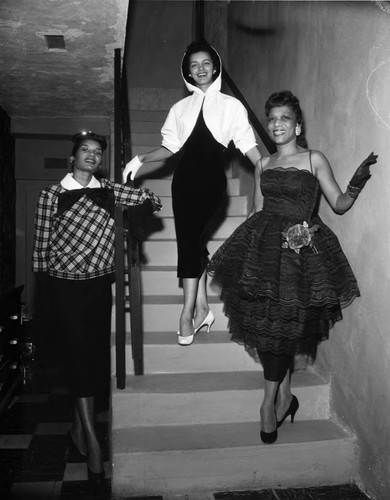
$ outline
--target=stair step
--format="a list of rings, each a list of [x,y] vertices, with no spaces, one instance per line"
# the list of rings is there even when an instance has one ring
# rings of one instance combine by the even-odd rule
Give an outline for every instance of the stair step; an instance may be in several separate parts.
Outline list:
[[[150,133],[159,135],[159,140],[158,144],[162,143],[161,142],[161,129],[164,123],[167,113],[161,118],[155,117],[159,119],[153,120],[142,120],[144,119],[136,120],[131,120],[131,138],[132,136],[131,142],[132,146],[136,144],[134,142],[134,138],[137,138],[137,134],[150,134]]]
[[[189,373],[241,371],[248,371],[261,370],[261,364],[241,346],[230,340],[230,335],[225,331],[213,331],[209,334],[202,330],[196,334],[193,345],[187,346],[181,346],[177,344],[177,328],[167,332],[144,332],[144,368],[146,374],[178,373],[176,374]],[[133,374],[133,368],[130,338],[126,346],[127,374]],[[115,373],[115,346],[112,346],[112,353],[111,357],[112,373]],[[178,314],[175,320],[178,324]],[[154,340],[161,337],[160,341]]]
[[[146,122],[150,121],[151,122],[160,122],[164,123],[168,113],[168,110],[147,110],[132,109],[130,112],[130,119],[132,123],[140,121]]]
[[[140,187],[147,187],[152,191],[158,196],[171,196],[171,181],[166,179],[146,179],[141,181]],[[239,188],[240,190],[240,183],[239,179],[236,178],[232,179],[227,179],[227,192],[228,196],[236,196],[240,195]]]
[[[303,487],[349,483],[352,479],[354,472],[355,440],[347,432],[328,420],[316,420],[298,421],[291,425],[283,425],[279,430],[277,442],[270,446],[262,444],[259,438],[259,421],[252,422],[173,426],[118,429],[113,430],[113,476],[114,494],[121,495],[186,494],[190,492],[256,490],[266,488]]]
[[[143,295],[144,297],[152,295],[182,295],[183,291],[181,287],[179,287],[179,280],[177,277],[177,270],[176,266],[172,267],[159,267],[155,268],[146,266],[141,269],[141,279]],[[214,296],[218,295],[218,290],[212,286],[209,279],[207,282],[207,289],[208,295],[212,295]]]
[[[176,266],[177,262],[177,248],[176,241],[168,240],[148,240],[144,242],[142,249],[142,263],[145,267],[146,265],[159,266],[166,265],[169,266]],[[220,239],[218,240],[212,240],[206,245],[211,256],[220,246],[225,241]]]
[[[131,138],[131,144],[138,147],[141,146],[148,146],[150,150],[152,145],[152,149],[159,147],[161,144],[161,135],[160,130],[154,133],[150,130],[140,133],[135,132],[132,129]]]
[[[228,202],[226,208],[226,216],[241,216],[246,217],[248,212],[247,201],[247,196],[228,196]],[[159,216],[173,216],[172,201],[172,196],[160,196],[161,201],[163,206],[162,210],[155,215]],[[147,185],[147,181],[145,181],[145,185]]]
[[[182,308],[182,304],[183,300],[182,296],[152,296],[144,297],[142,309],[143,325],[144,332],[176,331],[178,327],[178,323]],[[223,330],[227,329],[228,320],[223,313],[223,306],[216,297],[211,296],[209,302],[212,304],[212,308],[215,315],[215,321],[212,327],[212,331]],[[129,315],[127,315],[126,331],[130,331]]]
[[[126,389],[113,395],[115,410],[113,414],[113,428],[137,427],[167,425],[178,425],[241,422],[253,421],[259,414],[259,405],[264,393],[262,373],[260,369],[256,371],[189,374],[180,374],[146,375],[142,377],[127,376]],[[329,385],[311,371],[298,371],[294,376],[293,391],[300,401],[300,407],[294,420],[323,419],[329,418]]]
[[[144,163],[140,170],[139,170],[135,179],[135,187],[142,185],[145,187],[149,187],[150,178],[156,180],[161,179],[165,180],[169,179],[171,180],[174,172],[172,167],[164,161],[152,162],[148,162]],[[154,148],[150,146],[133,145],[132,152],[133,157],[136,155],[144,154],[151,151]],[[233,172],[231,167],[226,170],[226,176],[228,179],[233,177]],[[160,144],[156,144],[156,149]]]
[[[216,218],[214,227],[213,236],[218,239],[227,239],[241,223],[245,221],[246,217],[240,216],[228,217],[221,218],[219,224]],[[149,240],[171,239],[175,240],[176,235],[175,230],[174,217],[165,217],[159,216],[160,224],[156,220],[154,224],[155,227],[153,231],[149,236]]]

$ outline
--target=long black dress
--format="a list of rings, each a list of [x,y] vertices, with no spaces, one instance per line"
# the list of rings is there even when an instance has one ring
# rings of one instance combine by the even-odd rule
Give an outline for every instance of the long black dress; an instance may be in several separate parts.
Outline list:
[[[172,183],[172,198],[177,242],[178,258],[177,274],[179,278],[199,278],[206,267],[209,253],[206,246],[209,235],[211,222],[216,211],[221,204],[226,188],[225,164],[223,151],[226,149],[223,145],[216,141],[204,122],[203,114],[201,110],[194,128],[191,134],[181,149],[175,156],[176,165]]]
[[[345,307],[360,295],[357,282],[335,234],[322,221],[318,215],[319,181],[309,170],[275,168],[266,170],[261,175],[260,184],[264,199],[263,210],[256,213],[237,228],[213,256],[207,270],[222,289],[221,298],[225,304],[225,313],[229,317],[232,340],[244,344],[249,348],[257,348],[259,352],[270,352],[277,355],[298,352],[314,355],[318,342],[328,337],[329,328],[342,318],[341,308]],[[298,249],[303,240],[309,244]]]

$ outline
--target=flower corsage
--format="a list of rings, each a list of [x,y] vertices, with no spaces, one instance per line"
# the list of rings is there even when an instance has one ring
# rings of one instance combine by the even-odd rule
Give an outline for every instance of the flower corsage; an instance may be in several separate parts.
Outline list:
[[[310,227],[306,221],[301,224],[296,224],[287,228],[286,230],[281,233],[285,241],[282,243],[282,248],[289,248],[293,250],[298,254],[300,253],[300,249],[305,246],[309,246],[313,251],[315,253],[319,253],[313,243],[313,236],[315,232],[319,229],[319,225],[314,225]]]

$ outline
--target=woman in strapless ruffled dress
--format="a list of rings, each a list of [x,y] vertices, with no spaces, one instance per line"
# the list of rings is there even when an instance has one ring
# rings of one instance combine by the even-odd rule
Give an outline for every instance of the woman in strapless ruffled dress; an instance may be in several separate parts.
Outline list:
[[[350,209],[370,176],[370,165],[376,163],[377,156],[372,153],[357,169],[344,194],[335,179],[329,162],[322,153],[299,145],[303,137],[303,120],[299,101],[289,90],[271,94],[265,105],[268,131],[277,148],[276,153],[261,160],[255,172],[254,207],[248,217],[215,253],[208,266],[208,272],[219,286],[233,340],[258,353],[264,371],[264,398],[260,409],[261,423],[260,435],[263,442],[272,444],[277,438],[277,429],[289,415],[293,420],[299,405],[298,399],[290,391],[291,370],[296,352],[314,356],[318,343],[328,337],[329,329],[342,318],[342,308],[347,306],[360,294],[356,279],[336,236],[322,221],[318,214],[319,196],[323,193],[333,210],[340,215]]]

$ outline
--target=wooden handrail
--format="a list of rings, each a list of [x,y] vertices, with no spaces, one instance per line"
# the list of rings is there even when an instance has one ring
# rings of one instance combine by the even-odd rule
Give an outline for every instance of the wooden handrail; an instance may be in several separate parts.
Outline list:
[[[126,384],[126,336],[125,313],[125,281],[124,264],[125,232],[123,212],[123,206],[115,206],[115,254],[116,258],[115,301],[116,308],[115,313],[115,349],[116,367],[117,389],[124,389]]]
[[[115,182],[121,182],[121,168],[122,160],[121,147],[122,137],[121,114],[121,49],[115,49],[114,54],[114,178]]]
[[[267,150],[271,154],[276,151],[276,147],[272,141],[251,107],[242,94],[225,68],[223,66],[222,71],[222,77],[229,87],[236,98],[240,100],[245,107],[247,111],[249,119],[253,127],[259,136]]]
[[[140,264],[140,250],[138,241],[132,238],[129,229],[130,218],[127,212],[128,206],[116,206],[115,217],[116,279],[115,290],[116,316],[116,333],[115,337],[116,357],[116,368],[117,388],[124,389],[126,385],[126,314],[130,313],[131,342],[134,367],[134,373],[141,376],[144,372],[143,359],[142,306],[141,301]],[[122,168],[130,158],[131,154],[130,135],[130,125],[128,105],[127,82],[125,65],[121,68],[121,49],[115,49],[115,80],[114,85],[115,89],[114,148],[114,175],[115,181],[121,183]],[[129,295],[124,294],[127,282],[129,290]]]

